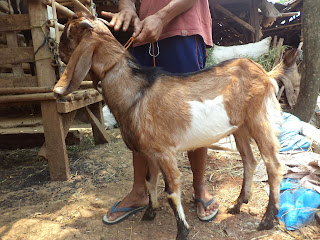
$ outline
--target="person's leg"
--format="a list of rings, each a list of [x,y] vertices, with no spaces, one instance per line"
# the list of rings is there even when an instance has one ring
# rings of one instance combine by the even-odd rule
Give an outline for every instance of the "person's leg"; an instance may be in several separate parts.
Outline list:
[[[199,71],[205,67],[206,57],[206,48],[205,44],[200,36],[191,36],[187,38],[177,37],[166,39],[166,42],[160,42],[159,44],[160,52],[158,60],[158,64],[166,70],[172,72],[185,73]],[[207,148],[200,148],[193,151],[189,151],[188,155],[193,175],[193,182],[194,194],[196,199],[201,199],[204,203],[208,203],[207,209],[197,200],[198,215],[202,218],[211,215],[218,209],[219,205],[217,201],[213,201],[209,203],[213,197],[206,188],[204,176],[205,172],[207,157]]]
[[[138,207],[147,206],[149,202],[149,199],[147,189],[145,183],[147,172],[147,165],[146,161],[142,156],[137,153],[133,152],[133,158],[134,178],[133,187],[130,193],[126,196],[124,198],[116,207],[116,209],[123,208]],[[112,214],[110,213],[111,209],[110,209],[107,214],[109,222],[115,220],[124,214],[124,212],[115,212]]]
[[[206,203],[210,201],[212,198],[212,196],[207,189],[205,184],[204,175],[206,166],[207,154],[207,148],[200,148],[193,151],[188,151],[188,156],[193,174],[193,185],[195,197],[196,199],[200,199]],[[206,211],[203,205],[199,202],[197,202],[198,213],[200,217],[203,217],[211,215],[214,211],[218,209],[219,205],[216,201],[214,201],[207,207]]]

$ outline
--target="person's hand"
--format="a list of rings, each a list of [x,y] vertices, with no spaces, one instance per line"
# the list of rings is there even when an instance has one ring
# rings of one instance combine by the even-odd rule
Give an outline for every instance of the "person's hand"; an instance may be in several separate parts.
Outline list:
[[[135,41],[137,43],[145,43],[154,42],[158,41],[163,29],[164,25],[163,21],[158,17],[155,15],[151,15],[140,22],[136,32],[136,36]]]
[[[135,37],[141,31],[141,27],[140,20],[136,13],[136,12],[131,9],[127,8],[129,9],[124,9],[117,13],[107,12],[103,11],[102,10],[101,15],[111,19],[110,23],[109,21],[109,26],[114,28],[115,31],[119,31],[122,26],[122,31],[127,31],[129,27],[130,23],[134,27],[134,31],[133,36]]]

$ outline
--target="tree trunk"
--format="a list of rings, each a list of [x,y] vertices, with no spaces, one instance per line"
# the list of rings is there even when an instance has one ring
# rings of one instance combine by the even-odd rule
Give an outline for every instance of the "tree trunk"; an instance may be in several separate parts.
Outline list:
[[[303,13],[302,17],[303,21],[303,36],[304,40],[303,51],[303,70],[302,76],[299,96],[296,104],[291,112],[302,120],[308,122],[312,118],[316,104],[317,98],[319,93],[320,83],[320,20],[319,16],[320,8],[320,0],[303,0]]]

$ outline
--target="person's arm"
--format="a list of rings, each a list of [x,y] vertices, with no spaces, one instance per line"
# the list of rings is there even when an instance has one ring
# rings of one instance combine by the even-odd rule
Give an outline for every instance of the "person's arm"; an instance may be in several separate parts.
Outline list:
[[[120,0],[119,3],[119,12],[117,13],[107,12],[103,11],[102,10],[101,15],[106,17],[111,18],[111,20],[109,24],[110,27],[114,27],[114,30],[118,31],[121,27],[122,26],[122,31],[127,31],[128,28],[131,23],[134,27],[134,37],[137,33],[135,32],[140,32],[140,24],[139,26],[140,21],[139,17],[137,15],[135,5],[135,0]]]
[[[136,34],[135,42],[154,42],[158,40],[161,34],[163,29],[170,21],[176,17],[189,9],[194,5],[197,0],[172,0],[170,3],[156,13],[146,18],[141,22],[142,26],[141,27],[141,31]]]

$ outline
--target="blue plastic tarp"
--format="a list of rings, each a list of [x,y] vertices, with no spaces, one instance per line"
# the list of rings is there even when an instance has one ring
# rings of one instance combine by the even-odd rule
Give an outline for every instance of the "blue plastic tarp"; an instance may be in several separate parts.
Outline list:
[[[312,222],[313,221],[316,210],[320,205],[320,194],[317,192],[310,189],[306,189],[299,186],[297,179],[284,179],[281,183],[280,192],[280,207],[279,212],[277,216],[285,225],[288,230],[295,230]]]
[[[281,126],[280,143],[280,152],[290,151],[293,150],[297,150],[308,151],[309,147],[310,147],[311,141],[307,138],[300,134],[301,133],[302,125],[301,120],[295,116],[291,114],[284,112],[283,113],[283,122]]]

